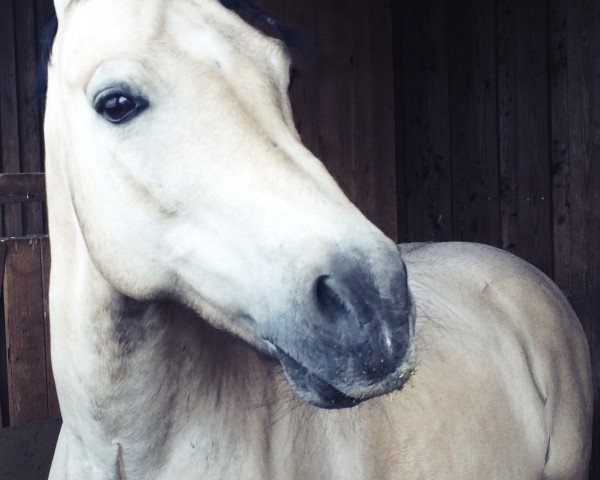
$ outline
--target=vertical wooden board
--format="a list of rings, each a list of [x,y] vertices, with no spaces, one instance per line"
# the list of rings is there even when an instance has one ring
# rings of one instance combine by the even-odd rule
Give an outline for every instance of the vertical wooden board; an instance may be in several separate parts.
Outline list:
[[[419,202],[420,197],[428,198],[420,181],[420,176],[423,151],[421,129],[423,122],[421,107],[423,102],[422,73],[420,58],[423,22],[429,20],[423,17],[427,14],[428,1],[421,2],[417,0],[409,0],[397,3],[398,19],[395,28],[398,36],[402,36],[401,49],[397,54],[402,62],[397,81],[401,79],[402,90],[396,88],[397,100],[402,102],[402,111],[396,116],[402,118],[404,140],[401,155],[405,174],[407,219],[407,233],[409,241],[429,240],[429,235],[425,234],[425,239],[420,235],[420,231],[428,231],[427,227],[422,228],[421,218],[427,218],[427,208],[425,202]]]
[[[41,53],[41,33],[46,31],[47,26],[55,16],[54,4],[53,0],[37,0],[37,12],[38,42]],[[45,172],[45,142],[43,126],[45,111],[45,102],[41,104],[40,111],[40,140],[41,146],[40,150],[42,154],[41,165],[41,170]],[[47,203],[42,203],[43,225],[42,231],[47,234],[48,230]],[[39,67],[45,69],[46,69],[46,65]]]
[[[546,0],[523,2],[513,0],[500,0],[497,5],[497,44],[499,127],[500,203],[503,247],[530,262],[551,276],[552,271],[552,246],[550,220],[551,214],[551,204],[549,158],[548,74],[546,49],[548,44],[547,31]]]
[[[552,186],[553,265],[554,279],[570,300],[572,296],[570,290],[571,255],[570,250],[570,188],[569,125],[567,51],[567,0],[549,0],[548,8],[549,36],[549,69],[550,133],[550,151]]]
[[[373,111],[374,107],[373,102],[376,93],[372,91],[374,84],[371,75],[373,67],[372,49],[376,47],[372,43],[370,28],[370,18],[375,2],[367,2],[363,0],[350,0],[350,6],[352,26],[351,65],[352,70],[349,79],[351,83],[350,100],[353,137],[353,145],[352,154],[357,176],[356,187],[356,203],[359,208],[371,221],[375,221],[376,213],[372,209],[373,198],[369,186],[373,173],[375,158],[373,149],[375,145],[375,129]]]
[[[502,248],[516,254],[517,246],[521,244],[519,237],[518,198],[519,192],[517,140],[516,113],[516,85],[517,79],[515,55],[517,47],[515,38],[516,20],[515,4],[518,0],[497,0],[497,66],[498,88],[498,127],[500,183],[499,188],[502,243]]]
[[[5,321],[3,313],[0,317],[0,428],[9,427],[8,414],[8,386],[6,358],[5,352],[6,350],[5,327]],[[0,286],[3,285],[5,257],[6,255],[6,250],[5,243],[0,242]]]
[[[495,2],[480,2],[473,0],[457,0],[448,11],[448,27],[450,114],[450,142],[452,159],[453,225],[453,236],[456,240],[475,241],[493,245],[501,245],[500,230],[498,178],[498,135],[495,36]]]
[[[20,163],[22,172],[41,172],[40,127],[36,79],[37,61],[37,41],[35,15],[35,0],[20,0],[14,3],[15,13],[15,32],[17,76],[18,82],[19,133],[20,143]],[[31,203],[22,205],[23,219],[23,234],[27,235],[43,233],[42,203]]]
[[[517,158],[519,201],[519,240],[515,253],[531,263],[547,274],[552,276],[551,203],[550,172],[549,163],[549,138],[548,79],[547,52],[548,44],[546,0],[533,0],[528,2],[516,2],[517,24],[516,39],[518,47],[516,53],[517,75],[516,106]]]
[[[352,202],[357,203],[357,174],[352,155],[354,138],[352,111],[352,66],[353,60],[352,47],[351,0],[336,0],[319,3],[317,13],[317,47],[319,54],[318,94],[319,132],[319,153],[323,162]]]
[[[567,1],[567,95],[566,102],[568,110],[568,170],[562,169],[567,190],[556,193],[566,195],[568,212],[568,229],[554,230],[568,237],[559,239],[559,243],[569,242],[570,269],[568,276],[562,277],[565,271],[557,271],[557,282],[570,293],[570,299],[583,325],[588,337],[592,359],[595,394],[594,437],[591,470],[592,479],[600,477],[600,367],[600,278],[600,251],[597,246],[600,235],[600,112],[600,65],[594,59],[600,50],[600,3],[592,0]]]
[[[40,58],[41,48],[42,36],[50,22],[55,16],[53,0],[35,0],[36,4],[36,19],[37,41],[37,74],[46,69],[46,65],[41,65],[42,59]],[[44,93],[39,83],[36,87],[38,98],[39,109],[40,153],[40,171],[45,171],[45,143],[43,126],[45,111]],[[41,228],[35,228],[41,233],[48,233],[46,205],[44,202],[37,205],[41,210]],[[41,82],[40,78],[36,78],[36,82]]]
[[[404,36],[403,32],[404,2],[392,2],[393,40],[393,69],[394,89],[395,145],[396,179],[398,231],[398,241],[402,243],[409,240],[407,214],[407,173],[405,149],[406,142],[404,114],[405,109],[404,90],[405,92],[404,72],[406,65],[404,54]]]
[[[404,58],[403,84],[405,90],[403,94],[405,135],[404,156],[407,174],[407,206],[410,241],[443,241],[452,239],[451,176],[452,168],[450,154],[449,129],[447,26],[447,3],[442,0],[411,1],[403,2],[403,15],[402,24],[398,26],[403,33],[404,38],[402,54]]]
[[[42,280],[39,238],[7,241],[7,250],[3,291],[7,350],[9,404],[10,426],[17,426],[48,418],[48,398],[46,380],[46,361]]]
[[[52,370],[50,336],[51,334],[49,320],[49,289],[50,277],[51,257],[50,244],[48,238],[40,239],[40,249],[42,276],[43,299],[44,319],[46,366],[48,409],[48,418],[61,418],[60,409]]]
[[[392,13],[390,3],[385,0],[353,0],[353,17],[354,60],[352,97],[355,141],[353,153],[357,169],[358,205],[370,220],[394,241],[398,240],[395,148],[394,134],[395,130],[394,107]]]
[[[15,56],[16,52],[15,47],[14,17],[13,0],[0,0],[0,46],[0,132],[2,152],[2,173],[15,173],[20,171],[19,156],[19,136],[17,90],[17,74]],[[5,205],[3,209],[2,234],[6,236],[17,236],[22,234],[22,218],[20,205]]]
[[[317,30],[316,0],[308,0],[301,2],[294,0],[286,0],[284,4],[283,17],[285,22],[293,28],[298,29],[298,33],[303,36],[306,44],[302,46],[303,51],[297,53],[293,58],[293,70],[294,78],[290,90],[290,96],[296,127],[305,146],[316,156],[320,157],[319,142],[318,85],[318,60],[316,48],[314,43]]]

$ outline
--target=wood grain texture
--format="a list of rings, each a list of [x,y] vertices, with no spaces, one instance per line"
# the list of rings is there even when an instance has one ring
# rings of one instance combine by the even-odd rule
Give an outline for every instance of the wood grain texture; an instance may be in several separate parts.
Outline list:
[[[15,13],[15,38],[18,93],[20,156],[20,171],[29,173],[34,172],[40,172],[42,168],[41,145],[40,140],[41,136],[38,98],[37,91],[37,53],[38,49],[35,10],[35,0],[19,0],[14,3]],[[22,227],[24,235],[37,234],[43,233],[43,221],[42,204],[38,202],[22,205]]]
[[[351,0],[338,0],[330,2],[318,3],[317,28],[317,48],[319,56],[318,85],[318,106],[319,148],[320,158],[352,202],[356,202],[358,198],[357,173],[353,152],[354,140],[352,97],[352,75],[353,69]]]
[[[407,161],[405,151],[407,140],[405,133],[406,129],[405,122],[405,94],[409,89],[404,78],[406,66],[406,60],[404,52],[406,40],[402,28],[405,16],[404,11],[404,2],[392,2],[392,22],[393,66],[394,92],[394,112],[395,126],[394,130],[396,178],[398,242],[403,243],[408,242],[410,237],[408,232],[407,177]]]
[[[500,233],[498,165],[498,134],[495,38],[495,6],[493,2],[480,2],[473,0],[457,0],[449,10],[448,24],[453,26],[448,32],[450,113],[451,117],[450,134],[451,141],[453,192],[453,237],[458,240],[479,242],[499,246],[501,242]]]
[[[6,349],[6,332],[4,315],[0,315],[0,428],[8,427],[9,423],[8,412],[8,381]],[[6,246],[4,243],[0,242],[0,286],[3,287],[5,266]],[[0,293],[3,290],[0,287]]]
[[[42,279],[43,301],[44,324],[45,338],[46,381],[47,389],[48,413],[48,418],[61,418],[60,409],[56,389],[52,368],[51,356],[50,335],[49,300],[50,269],[51,265],[51,258],[50,243],[48,238],[42,238],[40,241],[40,251]]]
[[[40,239],[9,240],[6,245],[6,255],[3,287],[7,358],[9,406],[10,426],[17,426],[48,418],[48,404],[46,362],[46,350],[42,278],[40,254],[41,250]]]
[[[0,203],[17,203],[38,202],[45,201],[45,175],[42,173],[28,173],[24,174],[0,174]]]
[[[352,98],[354,126],[354,163],[357,167],[358,205],[362,212],[389,237],[398,242],[395,146],[394,138],[395,126],[394,110],[392,8],[387,0],[353,0],[352,7],[354,52]]]
[[[567,295],[579,317],[587,334],[592,358],[595,389],[594,438],[590,478],[600,478],[600,324],[600,253],[598,248],[600,236],[600,139],[600,129],[600,65],[592,60],[600,49],[600,6],[598,2],[582,0],[573,1],[553,0],[549,3],[551,114],[551,124],[554,254],[554,279]]]
[[[20,155],[17,74],[15,36],[15,18],[13,4],[13,0],[0,0],[0,47],[0,134],[2,149],[2,173],[16,173],[20,171]],[[13,236],[22,236],[22,214],[20,205],[7,205],[2,208],[2,235]]]
[[[546,0],[534,0],[526,3],[513,0],[498,0],[497,5],[497,43],[499,147],[501,224],[502,230],[502,246],[535,265],[548,275],[552,274],[552,242],[550,222],[551,205],[549,165],[548,98],[548,78],[547,57],[543,53],[547,43]]]
[[[415,241],[443,241],[452,239],[452,180],[452,165],[450,151],[450,122],[449,113],[447,27],[447,3],[443,0],[413,0],[400,3],[401,16],[399,30],[403,36],[401,55],[403,59],[403,90],[402,94],[404,135],[403,155],[406,173],[407,221],[410,240]]]

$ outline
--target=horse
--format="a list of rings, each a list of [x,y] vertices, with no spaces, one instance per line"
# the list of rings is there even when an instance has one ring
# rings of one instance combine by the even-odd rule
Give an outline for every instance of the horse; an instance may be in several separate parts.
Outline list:
[[[250,3],[212,0],[54,0],[59,24],[49,63],[45,127],[48,216],[52,255],[50,288],[51,356],[63,421],[50,472],[50,479],[270,480],[517,479],[585,479],[590,455],[592,398],[589,349],[579,321],[560,290],[540,271],[505,251],[470,243],[394,244],[350,202],[320,162],[302,144],[293,122],[288,90],[290,59],[283,42],[252,27],[235,11]]]

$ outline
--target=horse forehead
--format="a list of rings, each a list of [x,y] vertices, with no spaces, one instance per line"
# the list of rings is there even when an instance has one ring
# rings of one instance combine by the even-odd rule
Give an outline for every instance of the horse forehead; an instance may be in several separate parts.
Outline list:
[[[138,57],[149,54],[148,46],[153,44],[155,48],[175,47],[168,50],[171,55],[179,53],[192,54],[196,59],[222,57],[249,44],[251,37],[261,36],[234,13],[222,6],[218,0],[76,0],[67,23],[67,40],[55,45],[55,52],[60,50],[60,56],[65,58],[69,71],[68,77],[74,81],[78,78],[90,76],[96,65],[110,58],[123,57]]]

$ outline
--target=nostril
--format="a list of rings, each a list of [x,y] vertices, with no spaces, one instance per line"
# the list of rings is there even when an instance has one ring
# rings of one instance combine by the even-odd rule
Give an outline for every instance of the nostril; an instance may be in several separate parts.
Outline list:
[[[315,293],[317,305],[321,312],[330,319],[334,321],[348,314],[348,309],[345,303],[335,289],[332,284],[333,283],[329,275],[323,275],[318,277],[315,283]]]

